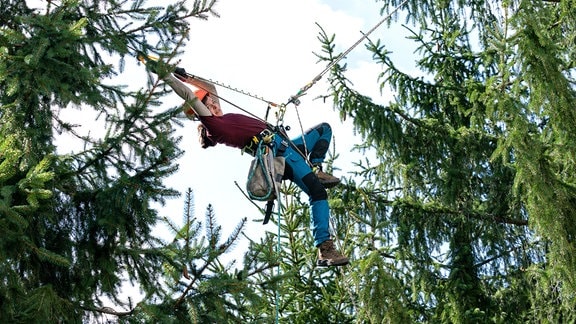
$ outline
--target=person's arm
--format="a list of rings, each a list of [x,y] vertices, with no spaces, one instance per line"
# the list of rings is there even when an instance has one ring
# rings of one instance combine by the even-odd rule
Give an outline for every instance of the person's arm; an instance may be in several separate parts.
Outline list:
[[[216,89],[216,87],[212,84],[208,82],[206,82],[199,78],[189,75],[185,76],[177,74],[176,73],[176,77],[183,82],[190,84],[198,88],[208,91],[208,92],[213,94],[217,94]]]
[[[185,100],[185,104],[195,112],[199,116],[211,116],[212,114],[206,106],[195,96],[193,91],[185,84],[177,78],[170,74],[165,78],[166,83],[182,98]]]
[[[216,88],[212,83],[207,82],[202,79],[189,74],[178,74],[178,68],[175,72],[176,77],[183,82],[190,84],[197,88],[202,89],[208,92],[211,96],[211,98],[215,104],[219,105],[219,99]]]

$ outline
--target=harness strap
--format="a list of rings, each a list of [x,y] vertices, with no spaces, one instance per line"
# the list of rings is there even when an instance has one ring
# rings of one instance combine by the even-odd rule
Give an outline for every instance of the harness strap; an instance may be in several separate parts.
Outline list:
[[[274,133],[270,129],[266,128],[258,134],[254,135],[249,143],[242,148],[242,153],[246,152],[247,153],[255,157],[261,144],[268,145],[273,141]]]
[[[292,141],[288,136],[284,128],[280,126],[279,126],[275,128],[275,130],[276,134],[282,138],[282,146],[276,150],[280,151],[283,154],[285,150],[289,147],[290,147],[301,156],[306,162],[306,163],[312,167],[311,163],[308,158]],[[282,155],[277,155],[280,156]]]
[[[284,139],[282,139],[282,141],[276,151],[276,156],[281,157],[279,156],[283,156],[286,150],[289,146],[289,143]]]

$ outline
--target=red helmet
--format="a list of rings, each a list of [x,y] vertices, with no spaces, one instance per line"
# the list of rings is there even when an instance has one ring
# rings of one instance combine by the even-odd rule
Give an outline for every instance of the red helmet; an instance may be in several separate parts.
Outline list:
[[[208,91],[207,91],[203,89],[198,89],[194,91],[195,96],[201,101],[203,101],[205,97],[209,94]]]

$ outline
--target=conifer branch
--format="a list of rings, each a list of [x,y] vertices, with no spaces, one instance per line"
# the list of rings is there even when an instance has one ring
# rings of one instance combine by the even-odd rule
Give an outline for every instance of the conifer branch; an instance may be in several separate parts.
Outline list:
[[[128,311],[117,311],[110,307],[104,307],[98,308],[85,306],[81,306],[79,307],[87,311],[99,313],[108,314],[120,317],[125,316],[131,315],[133,314],[135,310],[134,308]]]
[[[256,268],[252,271],[248,272],[247,277],[249,277],[263,272],[276,267],[281,263],[278,262],[272,262],[258,268]]]
[[[506,216],[500,216],[492,214],[483,214],[479,212],[473,211],[467,211],[459,210],[443,206],[439,206],[435,204],[431,203],[420,203],[403,199],[398,199],[392,203],[398,203],[400,207],[402,205],[414,209],[422,210],[424,212],[437,214],[460,215],[464,213],[471,218],[487,221],[494,221],[498,223],[502,223],[511,225],[526,226],[528,225],[528,220],[510,218]],[[389,204],[391,201],[388,201]]]
[[[391,259],[395,259],[398,258],[394,255],[383,251],[381,251],[374,246],[373,245],[369,245],[367,249],[369,251],[377,251],[377,253],[381,256],[385,258]]]
[[[247,217],[243,217],[241,221],[235,228],[232,233],[224,243],[220,244],[218,248],[220,250],[219,251],[223,252],[227,250],[235,243],[243,229],[247,221]]]
[[[500,254],[493,257],[487,259],[474,265],[475,269],[483,266],[506,255],[510,253],[511,252],[516,251],[522,248],[526,248],[526,244],[521,244],[523,245],[516,246],[501,253]],[[540,241],[536,241],[529,244],[531,246],[540,243]]]
[[[201,278],[201,274],[207,269],[211,262],[210,261],[212,260],[207,260],[204,264],[199,270],[195,270],[194,273],[194,277],[190,283],[188,285],[182,294],[175,303],[174,308],[176,308],[182,303],[184,299],[187,295],[190,290],[191,290],[198,279]]]
[[[236,186],[246,198],[250,202],[263,214],[264,214],[264,209],[260,207],[251,199],[249,197],[245,192],[239,185],[237,181],[234,181],[234,183]]]

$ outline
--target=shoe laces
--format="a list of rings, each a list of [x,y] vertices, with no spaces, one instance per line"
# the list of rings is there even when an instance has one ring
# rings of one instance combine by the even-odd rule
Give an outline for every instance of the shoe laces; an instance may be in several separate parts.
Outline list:
[[[327,253],[331,253],[335,251],[335,246],[333,242],[329,243],[327,243],[322,250],[323,250],[323,252]]]

